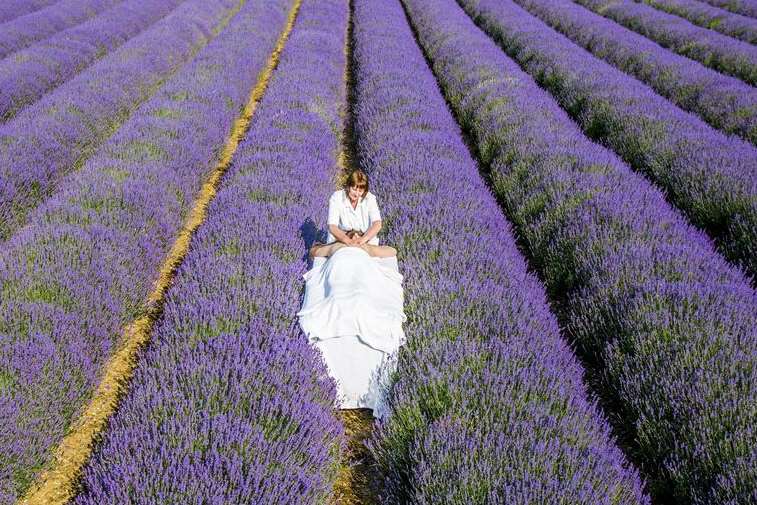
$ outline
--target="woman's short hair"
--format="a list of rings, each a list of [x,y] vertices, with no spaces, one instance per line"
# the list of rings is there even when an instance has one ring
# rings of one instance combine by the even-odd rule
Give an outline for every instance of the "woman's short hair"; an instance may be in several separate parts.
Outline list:
[[[369,190],[368,181],[368,177],[363,171],[359,169],[355,169],[348,175],[345,181],[344,188],[346,191],[351,187],[357,187],[358,189],[362,189],[366,194]]]

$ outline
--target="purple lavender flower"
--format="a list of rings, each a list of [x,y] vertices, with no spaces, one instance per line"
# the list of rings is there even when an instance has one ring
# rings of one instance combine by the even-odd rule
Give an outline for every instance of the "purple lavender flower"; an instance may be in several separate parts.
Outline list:
[[[508,224],[481,178],[407,23],[398,0],[360,0],[354,3],[355,129],[359,162],[368,172],[382,208],[386,229],[386,242],[398,247],[405,281],[408,344],[401,350],[396,378],[389,396],[391,414],[371,444],[384,473],[382,499],[384,503],[578,503],[649,503],[637,475],[614,445],[606,422],[585,395],[580,366],[559,333],[557,322],[546,302],[543,286],[527,269]]]
[[[208,172],[212,169],[231,128],[276,43],[292,1],[274,3],[248,2],[225,29],[130,118],[128,122],[77,172],[61,179],[57,192],[30,215],[30,223],[11,238],[0,252],[0,455],[0,503],[11,503],[28,487],[38,469],[48,461],[50,447],[56,445],[89,398],[103,366],[121,338],[122,328],[144,311],[144,302],[162,262]],[[204,0],[205,19],[197,13],[196,22],[203,20],[209,32],[216,33],[227,24],[230,6],[219,5],[217,10]],[[228,79],[230,69],[234,69],[234,79]]]
[[[557,316],[584,360],[589,385],[598,394],[630,458],[645,472],[652,495],[661,503],[724,504],[752,502],[757,484],[757,446],[755,438],[757,391],[757,296],[745,276],[716,253],[711,242],[665,202],[663,194],[605,149],[588,141],[566,113],[450,0],[406,0],[409,15],[448,101],[467,131],[497,195],[546,287]],[[522,16],[507,17],[525,29],[529,21]],[[523,40],[522,52],[529,50],[535,59],[540,55]]]
[[[96,505],[105,501],[286,504],[322,503],[331,493],[336,465],[346,439],[334,411],[335,388],[319,355],[295,323],[306,265],[304,239],[310,238],[325,217],[325,205],[333,187],[346,93],[344,83],[347,4],[340,0],[304,1],[270,83],[253,116],[251,129],[239,147],[204,222],[193,238],[189,254],[180,267],[152,342],[139,361],[131,388],[111,420],[102,442],[84,472],[83,489],[75,503]],[[240,41],[250,37],[242,29],[235,34]]]
[[[25,222],[28,212],[50,195],[63,175],[78,169],[107,138],[147,99],[213,36],[212,30],[230,16],[239,5],[239,0],[189,0],[171,14],[94,65],[0,127],[0,240],[6,239]]]
[[[686,213],[693,224],[706,230],[715,241],[724,255],[757,277],[757,148],[746,142],[714,130],[693,115],[685,113],[641,83],[591,55],[508,0],[460,0],[477,23],[493,37],[500,46],[557,99],[590,137],[612,148],[632,167],[646,175],[663,189],[672,203]]]
[[[76,25],[118,4],[124,0],[61,0],[53,5],[38,11],[19,17],[0,26],[0,58],[4,58],[10,54],[65,29]]]
[[[719,72],[734,76],[752,85],[757,85],[757,48],[745,42],[739,41],[704,28],[697,27],[689,22],[676,16],[659,11],[647,5],[635,3],[631,0],[573,0],[576,2],[626,27],[639,33],[676,53],[695,60]]]
[[[16,115],[19,111],[118,47],[140,32],[166,15],[184,0],[127,0],[90,21],[62,32],[29,48],[17,52],[13,56],[0,61],[0,121],[6,121]]]
[[[567,0],[515,0],[524,8],[593,54],[642,81],[683,109],[697,114],[713,126],[729,133],[737,134],[757,145],[757,90],[735,78],[720,74],[684,57],[676,55],[649,40]]]

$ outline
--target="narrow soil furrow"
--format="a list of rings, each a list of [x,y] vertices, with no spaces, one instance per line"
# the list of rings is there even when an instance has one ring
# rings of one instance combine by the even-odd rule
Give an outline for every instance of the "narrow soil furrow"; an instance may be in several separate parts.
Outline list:
[[[378,487],[379,483],[376,462],[365,443],[373,435],[374,425],[373,415],[370,409],[348,409],[339,411],[339,416],[344,424],[348,440],[347,450],[343,455],[343,466],[335,484],[333,501],[333,505],[371,505],[379,503],[378,496],[379,491]]]
[[[347,451],[343,454],[342,466],[334,488],[333,505],[370,505],[378,502],[378,472],[376,461],[364,443],[373,435],[374,421],[371,409],[346,409],[338,412],[345,426],[348,442]],[[360,168],[354,128],[355,120],[356,94],[354,68],[354,7],[353,0],[349,0],[350,16],[348,21],[345,47],[346,63],[344,77],[347,101],[342,115],[343,129],[341,140],[342,149],[339,154],[338,163],[337,186],[341,188],[341,183],[348,174],[356,168]]]

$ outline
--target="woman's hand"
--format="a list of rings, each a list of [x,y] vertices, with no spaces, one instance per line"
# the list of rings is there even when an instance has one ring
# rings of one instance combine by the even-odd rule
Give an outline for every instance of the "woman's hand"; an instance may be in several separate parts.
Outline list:
[[[352,246],[359,246],[363,245],[363,234],[356,230],[352,230],[348,232],[347,231],[346,236],[348,240],[347,245]]]
[[[336,241],[344,244],[350,246],[357,245],[356,242],[357,238],[354,236],[353,231],[346,232],[342,230],[335,225],[329,225],[329,230],[336,240]]]
[[[349,236],[349,241],[348,245],[351,246],[359,246],[361,245],[360,241],[360,237],[356,236],[351,236],[350,238]]]

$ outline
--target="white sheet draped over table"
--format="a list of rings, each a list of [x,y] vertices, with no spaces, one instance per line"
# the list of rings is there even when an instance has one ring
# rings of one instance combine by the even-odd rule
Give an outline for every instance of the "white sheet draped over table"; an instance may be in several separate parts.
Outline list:
[[[332,377],[336,380],[338,388],[337,407],[342,408],[372,408],[376,417],[384,417],[383,389],[387,376],[394,367],[396,351],[406,341],[402,326],[404,322],[402,276],[398,271],[397,258],[373,258],[360,248],[345,247],[335,252],[330,258],[315,258],[313,266],[305,275],[305,294],[301,310],[297,313],[300,325],[310,342],[320,350]]]

